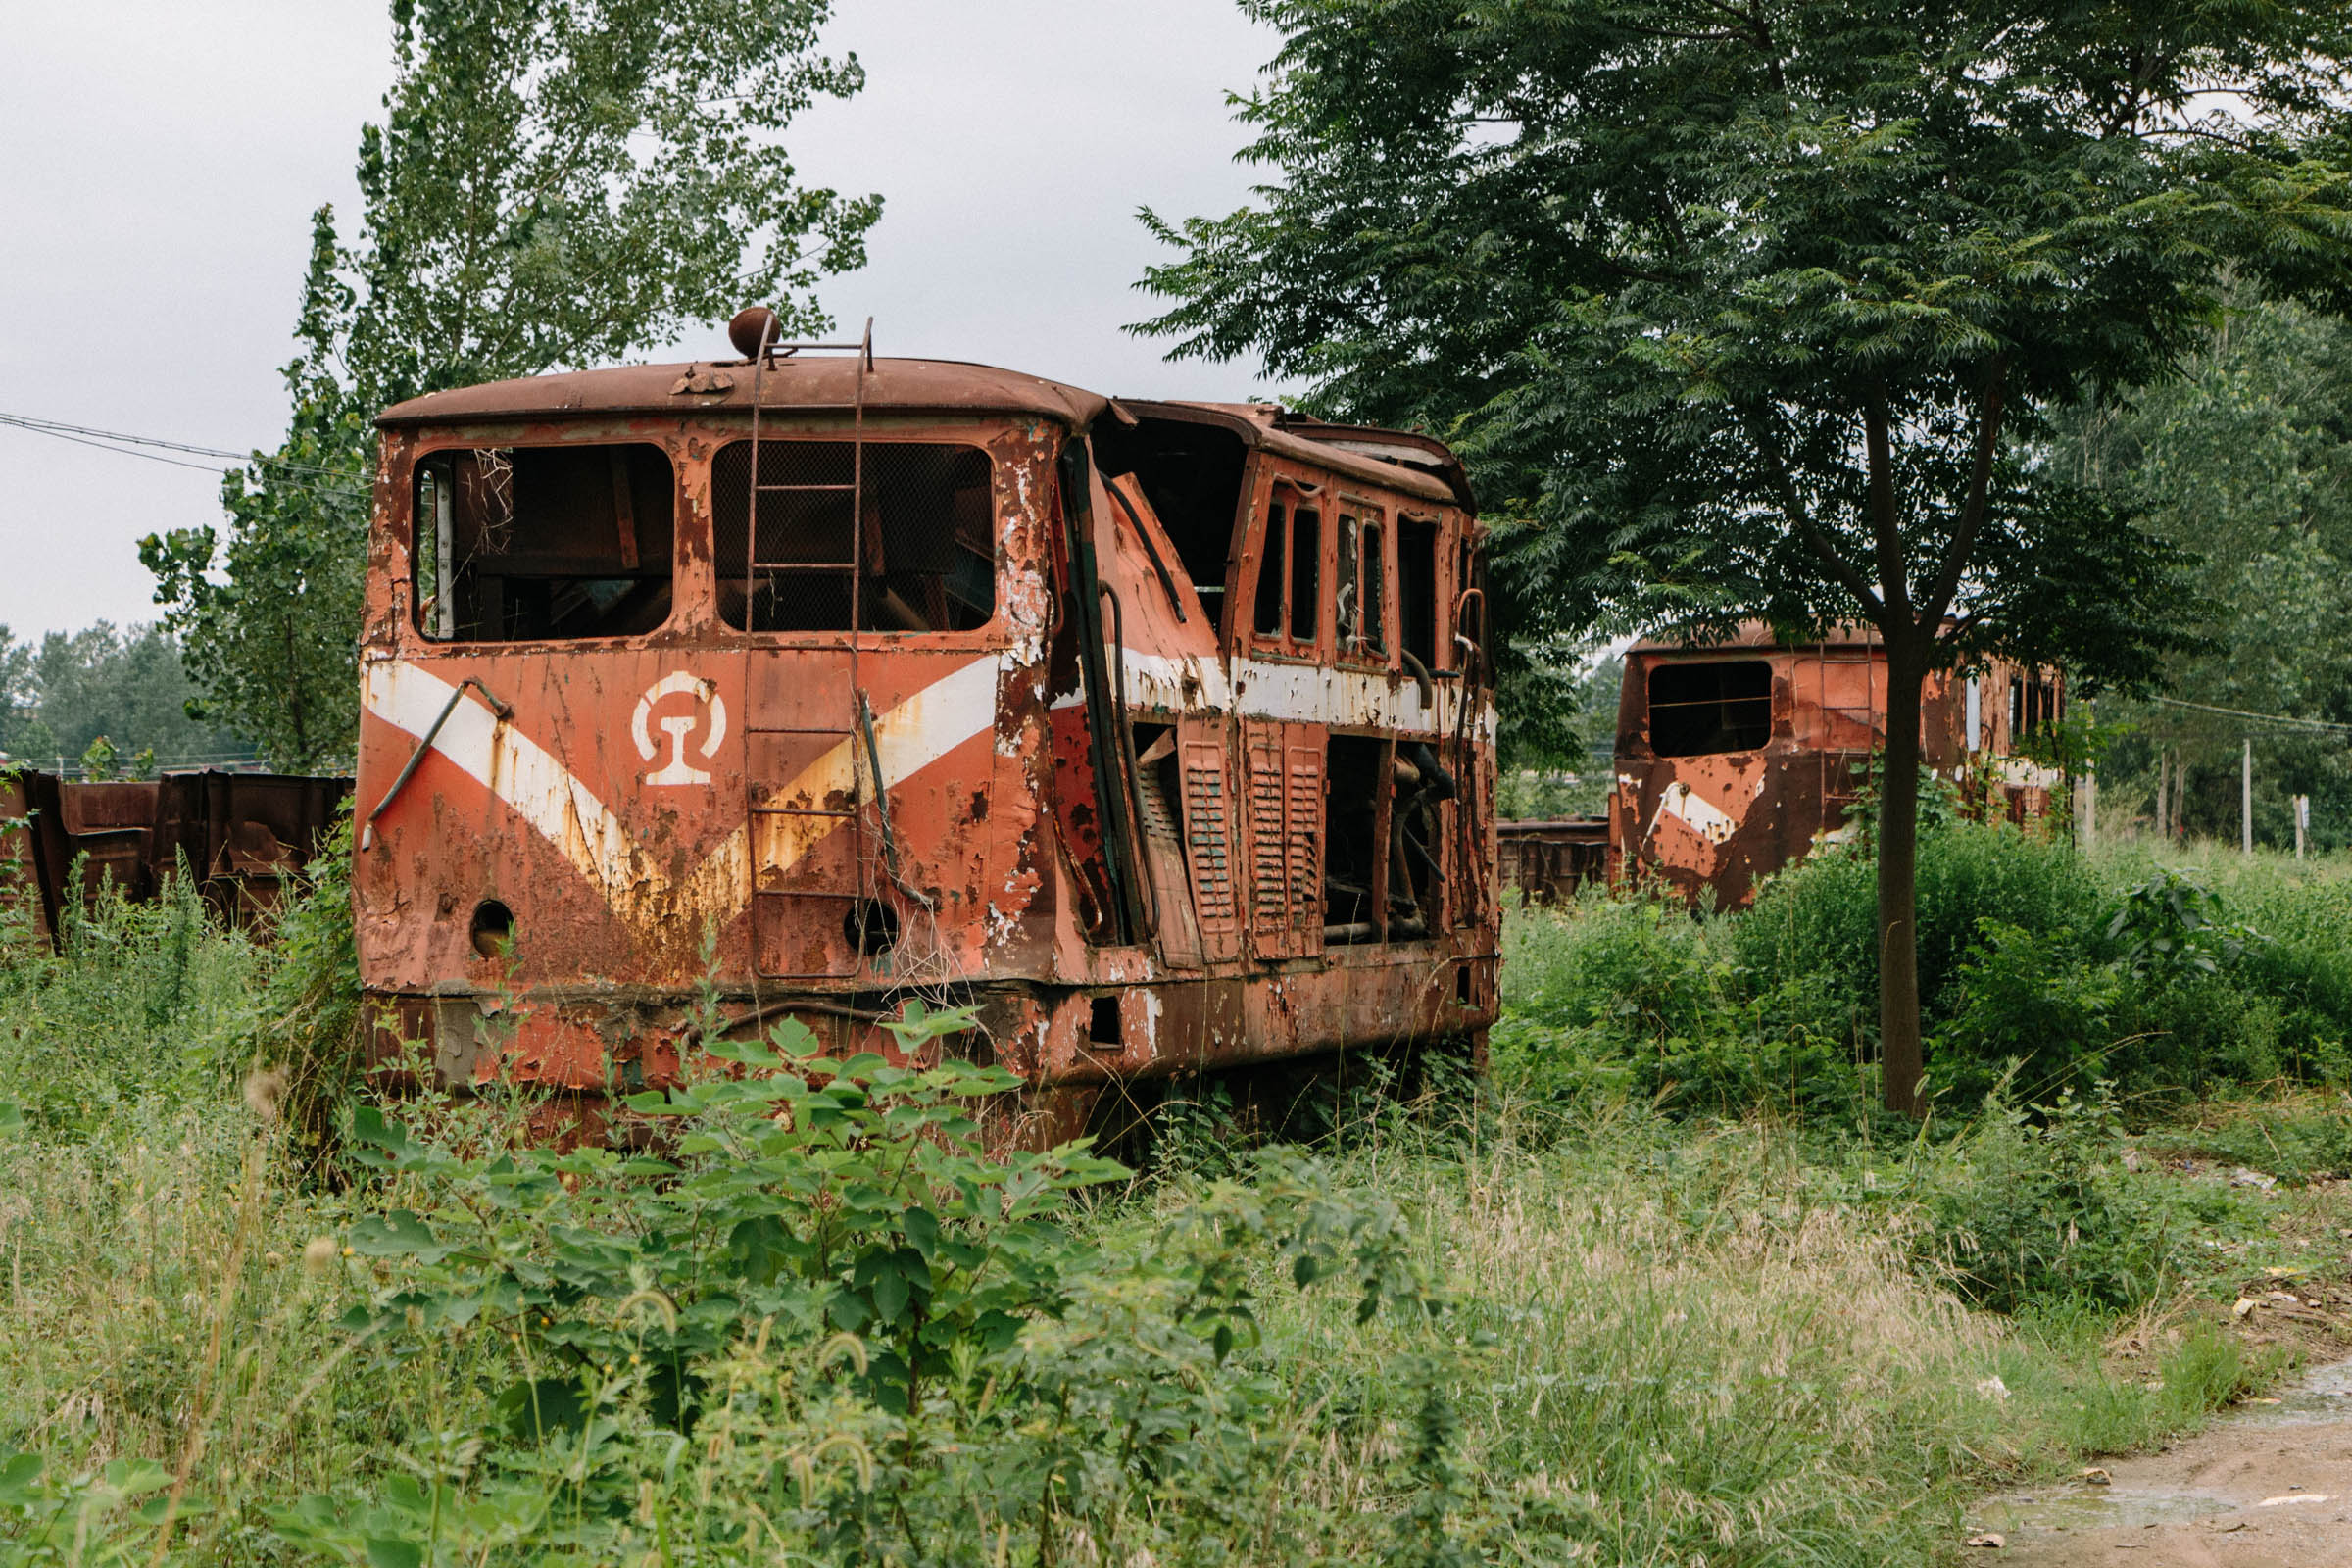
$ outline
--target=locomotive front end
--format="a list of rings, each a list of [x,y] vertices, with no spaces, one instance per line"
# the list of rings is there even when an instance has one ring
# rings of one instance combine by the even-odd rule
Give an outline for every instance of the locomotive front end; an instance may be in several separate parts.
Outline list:
[[[591,1099],[668,1078],[708,991],[731,1027],[801,1015],[836,1045],[878,1044],[884,994],[956,999],[1052,936],[1033,826],[1045,717],[1037,665],[1047,618],[1036,549],[1057,438],[1080,411],[1018,409],[1057,395],[912,367],[822,361],[771,372],[800,382],[792,412],[751,408],[766,367],[685,367],[546,378],[425,398],[386,413],[365,644],[355,890],[377,1058],[423,1057],[450,1083],[503,1075]]]

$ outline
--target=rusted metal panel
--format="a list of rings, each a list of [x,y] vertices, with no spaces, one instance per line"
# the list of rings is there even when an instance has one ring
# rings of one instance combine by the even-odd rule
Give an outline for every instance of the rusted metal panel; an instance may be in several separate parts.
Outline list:
[[[1453,659],[1461,563],[1480,538],[1450,454],[1423,438],[1297,422],[1267,406],[1112,405],[1009,372],[879,361],[863,383],[848,361],[586,373],[433,396],[386,415],[369,564],[360,757],[362,812],[371,819],[354,873],[364,985],[379,1005],[378,1056],[413,1039],[446,1080],[507,1074],[579,1094],[675,1073],[706,981],[740,1028],[800,1016],[835,1050],[887,1046],[876,1020],[909,997],[981,1004],[984,1030],[956,1048],[1012,1065],[1036,1088],[1037,1127],[1060,1126],[1100,1083],[1483,1029],[1492,1018],[1495,927],[1492,690],[1479,667],[1408,668],[1392,627]],[[994,543],[987,618],[958,630],[904,629],[945,579],[907,580],[904,495],[842,528],[853,575],[870,550],[896,554],[858,592],[892,598],[900,625],[856,631],[740,629],[727,607],[751,602],[719,569],[720,452],[747,436],[752,382],[762,385],[760,443],[852,442],[862,473],[899,443],[984,452],[988,477],[980,508],[957,513],[958,537]],[[479,473],[523,453],[624,443],[657,451],[674,476],[672,528],[661,535],[642,487],[631,492],[636,540],[668,537],[675,559],[597,567],[629,583],[665,571],[661,624],[621,636],[437,641],[447,580],[418,476],[457,452]],[[1335,747],[1413,743],[1446,760],[1469,805],[1437,810],[1428,917],[1371,923],[1327,942],[1325,795]],[[1250,614],[1274,488],[1348,497],[1362,525],[1349,601],[1335,606],[1336,532],[1324,527],[1297,617],[1301,634],[1265,644]],[[1120,470],[1063,461],[1096,419],[1123,421]],[[1396,536],[1409,507],[1429,564],[1399,596]],[[1234,431],[1241,456],[1212,472],[1185,431]],[[615,511],[607,501],[580,514],[581,549],[607,550]],[[1122,897],[1144,909],[1135,941],[1111,940]],[[1070,473],[1088,476],[1084,507],[1060,491]],[[1093,602],[1100,647],[1078,637]]]
[[[25,773],[0,770],[0,919],[5,921],[7,930],[26,941],[42,944],[52,943],[56,920],[51,890],[41,872],[40,822]]]
[[[1608,824],[1609,856],[1619,878],[1668,887],[1693,901],[1737,908],[1752,900],[1756,880],[1805,856],[1819,843],[1850,835],[1866,768],[1886,735],[1886,654],[1873,632],[1799,647],[1776,644],[1760,627],[1729,642],[1702,646],[1640,643],[1627,655]],[[1986,696],[2034,689],[2054,720],[2063,693],[2059,676],[1992,660],[1975,675],[1931,674],[1922,694],[1922,761],[1958,785],[1964,800],[1989,801],[2019,821],[2046,812],[2055,775],[2016,753],[2028,704],[2015,721]]]
[[[1498,822],[1499,881],[1503,886],[1517,889],[1522,906],[1532,904],[1549,906],[1586,885],[1605,882],[1610,822],[1606,816],[1543,820],[1527,819]]]
[[[220,918],[247,929],[265,930],[288,881],[313,858],[352,782],[348,779],[216,771],[172,773],[148,781],[61,781],[53,775],[26,769],[0,784],[0,818],[29,817],[9,841],[24,851],[12,859],[41,913],[41,930],[55,939],[69,900],[92,901],[106,888],[133,902],[151,899],[183,870]]]

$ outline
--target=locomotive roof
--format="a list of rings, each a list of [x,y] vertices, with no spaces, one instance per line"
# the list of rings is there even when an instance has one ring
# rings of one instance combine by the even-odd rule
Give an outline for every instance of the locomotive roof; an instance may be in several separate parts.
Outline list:
[[[1790,640],[1782,639],[1764,620],[1744,619],[1731,635],[1710,640],[1663,638],[1640,638],[1627,649],[1632,654],[1700,657],[1766,651],[1800,651],[1822,648],[1884,648],[1883,634],[1866,623],[1841,623],[1829,628],[1824,634],[1803,636]]]
[[[1228,428],[1247,442],[1347,470],[1400,489],[1472,508],[1472,497],[1459,461],[1443,443],[1422,435],[1308,420],[1274,405],[1120,400],[1041,377],[963,361],[875,358],[863,391],[867,410],[956,415],[1024,415],[1083,429],[1107,410],[1123,423],[1138,416],[1195,421]],[[394,405],[378,415],[378,426],[393,427],[591,416],[750,410],[755,375],[748,360],[719,360],[550,373],[430,393]],[[848,355],[794,355],[773,360],[764,379],[762,410],[799,412],[847,410],[858,395],[856,358]]]

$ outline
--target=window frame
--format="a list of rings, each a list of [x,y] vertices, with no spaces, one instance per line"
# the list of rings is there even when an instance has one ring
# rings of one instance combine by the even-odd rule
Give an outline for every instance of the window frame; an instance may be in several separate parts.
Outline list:
[[[518,435],[490,434],[483,440],[466,440],[453,433],[429,438],[409,452],[402,502],[393,519],[394,538],[404,554],[408,567],[398,580],[409,601],[404,622],[409,633],[436,652],[544,648],[591,648],[641,644],[675,631],[691,597],[691,554],[686,545],[687,526],[693,513],[685,484],[691,466],[673,442],[637,433],[617,440],[601,431],[574,439],[525,439]],[[614,450],[643,447],[660,453],[668,469],[670,600],[666,615],[659,624],[644,631],[587,636],[540,636],[505,639],[438,635],[425,627],[421,575],[426,562],[419,535],[418,505],[424,480],[436,459],[486,452]]]
[[[1747,755],[1765,751],[1783,735],[1783,716],[1775,700],[1776,662],[1767,655],[1749,654],[1740,656],[1705,659],[1662,659],[1651,662],[1642,680],[1642,737],[1652,758],[1670,760]],[[1662,750],[1657,743],[1656,713],[1659,708],[1694,708],[1711,705],[1720,710],[1732,704],[1762,704],[1765,717],[1763,735],[1755,744],[1703,750]],[[1722,696],[1720,674],[1714,698],[1659,705],[1653,688],[1660,673],[1723,668],[1752,664],[1764,672],[1764,684],[1761,694],[1733,698]]]
[[[752,441],[748,425],[717,440],[702,463],[710,545],[709,613],[713,636],[751,640],[762,648],[841,648],[851,639],[890,638],[890,648],[955,648],[985,645],[1002,637],[1010,588],[1010,562],[1004,537],[1004,465],[989,443],[990,430],[962,426],[922,428],[875,433],[870,427],[861,440],[869,456],[877,447],[925,445],[958,447],[977,453],[988,466],[989,537],[992,567],[992,607],[989,616],[978,625],[956,629],[914,631],[874,626],[850,629],[763,630],[735,625],[726,618],[719,597],[727,582],[743,583],[743,573],[730,574],[718,549],[718,466],[721,453]],[[797,429],[773,434],[762,429],[760,446],[819,443],[848,445],[858,438],[848,430]]]
[[[1251,613],[1248,643],[1251,653],[1282,660],[1321,663],[1330,617],[1325,582],[1331,577],[1330,561],[1334,548],[1333,498],[1328,487],[1279,473],[1271,479],[1259,514],[1251,583]],[[1299,542],[1303,517],[1312,517],[1312,575],[1300,604]],[[1280,613],[1275,631],[1263,630],[1259,614],[1268,606],[1263,592],[1272,571],[1280,585]],[[1299,632],[1298,617],[1303,607],[1313,618],[1302,636]],[[1281,543],[1271,543],[1279,530]]]
[[[1396,569],[1393,557],[1395,534],[1386,506],[1361,496],[1345,495],[1336,508],[1339,525],[1335,532],[1335,555],[1338,559],[1330,593],[1335,656],[1340,662],[1388,668],[1394,664],[1397,643],[1396,616],[1390,612],[1389,596]],[[1353,589],[1356,635],[1348,632],[1339,598],[1345,589]],[[1368,620],[1381,635],[1378,643],[1367,647],[1359,633]],[[1367,533],[1377,541],[1370,552],[1364,550],[1361,544]],[[1352,576],[1352,582],[1342,583],[1343,574]]]

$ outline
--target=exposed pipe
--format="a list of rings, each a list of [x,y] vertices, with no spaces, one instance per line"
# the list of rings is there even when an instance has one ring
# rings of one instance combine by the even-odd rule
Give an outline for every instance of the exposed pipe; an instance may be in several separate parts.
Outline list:
[[[1435,688],[1432,674],[1424,663],[1408,650],[1399,649],[1400,658],[1408,673],[1412,675],[1419,690],[1423,706],[1434,710],[1436,706]]]
[[[1109,599],[1113,617],[1111,646],[1117,727],[1121,745],[1122,784],[1132,808],[1130,819],[1135,825],[1136,847],[1139,856],[1144,854],[1139,762],[1134,742],[1132,719],[1124,677],[1124,645],[1123,605],[1114,588],[1108,582],[1097,581],[1098,593]],[[1156,882],[1146,865],[1141,867],[1142,879],[1150,899],[1152,938],[1158,935],[1161,923]]]

